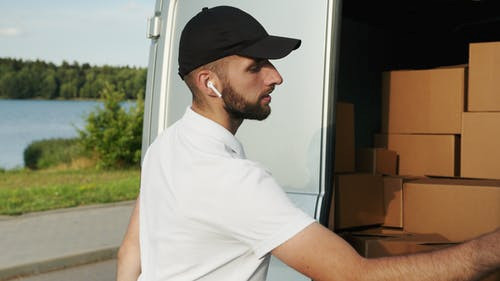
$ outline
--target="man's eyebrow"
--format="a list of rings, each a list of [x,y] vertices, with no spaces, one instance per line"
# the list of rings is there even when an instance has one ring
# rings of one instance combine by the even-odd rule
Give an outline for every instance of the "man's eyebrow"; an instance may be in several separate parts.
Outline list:
[[[259,59],[255,59],[255,63],[258,65],[262,65],[267,63],[269,61],[266,59],[263,58]]]
[[[267,59],[258,58],[258,59],[256,58],[254,59],[252,59],[252,61],[248,66],[248,68],[257,67],[255,66],[260,66],[264,65],[267,61]]]

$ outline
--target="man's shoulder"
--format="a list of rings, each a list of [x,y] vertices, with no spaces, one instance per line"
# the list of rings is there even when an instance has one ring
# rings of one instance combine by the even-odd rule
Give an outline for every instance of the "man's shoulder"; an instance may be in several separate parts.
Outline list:
[[[233,170],[238,170],[234,172],[240,172],[245,174],[251,172],[266,173],[270,174],[270,171],[264,166],[260,163],[249,159],[244,158],[232,157],[224,157],[221,160],[220,164],[224,166],[229,167]]]
[[[157,144],[165,141],[174,134],[178,129],[180,122],[180,120],[179,120],[159,133],[158,134],[156,138],[153,141],[150,146],[159,145]]]
[[[159,155],[161,151],[165,150],[168,146],[169,145],[165,145],[169,142],[169,139],[176,133],[173,133],[177,130],[178,122],[176,122],[158,134],[154,139],[149,145],[146,151],[145,157],[144,159],[145,161],[150,160],[151,156]],[[155,158],[157,157],[152,157]]]
[[[234,158],[230,159],[226,158],[217,164],[218,168],[219,179],[224,182],[230,186],[237,185],[243,187],[248,185],[252,187],[263,184],[269,184],[267,180],[271,180],[273,183],[275,182],[270,171],[261,164],[257,162],[251,160]]]

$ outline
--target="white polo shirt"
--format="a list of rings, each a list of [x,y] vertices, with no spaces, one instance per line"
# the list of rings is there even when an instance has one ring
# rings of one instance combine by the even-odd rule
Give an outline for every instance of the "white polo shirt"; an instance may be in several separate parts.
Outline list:
[[[140,199],[140,240],[142,271],[139,281],[180,280],[212,280],[216,281],[265,280],[270,258],[270,251],[292,237],[315,220],[293,205],[282,189],[267,170],[257,163],[246,159],[242,146],[238,140],[227,130],[219,124],[196,113],[188,108],[184,116],[159,136],[148,149],[142,168]]]

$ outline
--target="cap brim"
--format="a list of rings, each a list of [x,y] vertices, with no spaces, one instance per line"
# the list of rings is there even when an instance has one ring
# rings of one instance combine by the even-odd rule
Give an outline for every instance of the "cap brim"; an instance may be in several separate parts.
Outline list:
[[[268,36],[237,52],[238,55],[254,58],[265,59],[279,59],[284,57],[291,53],[294,50],[300,47],[301,43],[301,40],[291,38],[275,36]]]

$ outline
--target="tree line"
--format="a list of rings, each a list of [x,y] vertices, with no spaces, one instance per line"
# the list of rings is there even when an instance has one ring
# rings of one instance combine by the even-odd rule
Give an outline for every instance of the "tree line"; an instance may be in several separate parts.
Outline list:
[[[87,63],[80,64],[77,62],[70,63],[63,61],[61,65],[57,65],[39,60],[34,61],[9,58],[0,58],[0,98],[21,99],[99,99],[101,93],[107,84],[115,85],[113,86],[124,93],[126,99],[135,99],[139,95],[143,97],[146,83],[146,69],[126,66],[118,67],[103,65],[105,66],[92,66]]]

